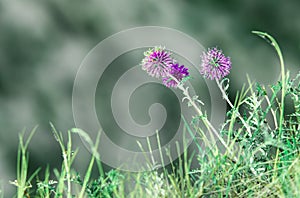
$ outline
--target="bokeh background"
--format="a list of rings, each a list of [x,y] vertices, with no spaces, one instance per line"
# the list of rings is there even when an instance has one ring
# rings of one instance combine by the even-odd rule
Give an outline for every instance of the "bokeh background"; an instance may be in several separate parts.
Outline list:
[[[219,46],[232,59],[233,67],[230,77],[231,81],[230,96],[234,96],[235,90],[240,88],[246,81],[246,74],[258,82],[268,85],[277,81],[279,74],[279,67],[278,60],[274,51],[267,43],[251,33],[252,30],[260,30],[268,32],[278,40],[282,49],[287,67],[293,77],[299,71],[300,59],[300,0],[233,0],[223,1],[212,0],[208,1],[188,0],[130,0],[126,1],[118,0],[109,1],[101,0],[82,1],[76,0],[69,1],[53,0],[0,0],[0,7],[0,176],[0,180],[5,192],[5,197],[11,197],[16,189],[7,182],[16,178],[16,155],[18,144],[18,133],[25,129],[28,133],[35,125],[39,125],[37,132],[29,146],[31,171],[38,167],[45,167],[48,163],[51,168],[60,167],[61,156],[58,144],[56,143],[50,129],[49,120],[61,131],[65,132],[75,126],[72,115],[72,88],[75,76],[82,60],[93,47],[102,40],[115,33],[130,28],[151,25],[173,28],[183,32],[198,40],[205,47]],[[85,170],[90,156],[78,137],[74,137],[74,145],[80,148],[79,156],[75,166],[79,172]]]

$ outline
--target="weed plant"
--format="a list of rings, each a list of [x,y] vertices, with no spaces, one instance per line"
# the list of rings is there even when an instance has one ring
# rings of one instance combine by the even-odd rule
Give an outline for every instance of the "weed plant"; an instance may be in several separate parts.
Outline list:
[[[241,90],[237,92],[233,103],[227,96],[230,80],[224,76],[214,76],[216,83],[230,108],[226,115],[226,120],[220,129],[215,129],[201,110],[202,103],[197,96],[190,96],[184,82],[188,74],[184,67],[174,66],[172,75],[164,76],[163,82],[170,87],[176,87],[183,91],[184,97],[183,102],[187,101],[190,107],[196,109],[197,114],[190,123],[183,118],[186,132],[196,131],[199,137],[194,139],[197,149],[195,157],[198,163],[198,168],[191,168],[191,161],[186,152],[178,158],[178,165],[171,164],[171,170],[158,171],[158,168],[148,172],[130,173],[115,169],[104,174],[101,163],[101,157],[97,151],[100,134],[94,143],[85,132],[78,128],[71,129],[68,133],[68,138],[65,144],[61,133],[51,124],[54,136],[60,146],[62,154],[61,168],[52,170],[48,168],[36,170],[32,175],[28,175],[28,162],[29,158],[28,145],[36,129],[33,129],[26,141],[22,132],[19,137],[20,142],[17,159],[17,180],[10,182],[17,187],[16,197],[20,198],[27,197],[107,197],[116,197],[120,198],[131,197],[185,197],[189,198],[206,197],[300,197],[300,89],[300,73],[293,78],[285,68],[281,51],[275,39],[266,33],[254,31],[253,33],[265,39],[275,49],[280,61],[281,73],[281,78],[276,84],[267,86],[252,82],[249,78]],[[92,152],[91,159],[85,174],[81,175],[71,167],[76,157],[77,151],[72,145],[72,135],[79,135],[87,141]],[[293,102],[294,111],[290,114],[285,114],[285,107],[287,99]],[[99,177],[95,179],[91,177],[93,166],[98,167]],[[218,143],[226,150],[221,153]],[[204,141],[205,149],[199,145]],[[135,185],[127,186],[128,181]],[[203,123],[206,128],[198,127]],[[180,71],[182,75],[178,75],[175,71]],[[54,178],[50,177],[51,173],[55,174]],[[36,186],[31,185],[35,179]],[[211,141],[212,136],[216,141]]]

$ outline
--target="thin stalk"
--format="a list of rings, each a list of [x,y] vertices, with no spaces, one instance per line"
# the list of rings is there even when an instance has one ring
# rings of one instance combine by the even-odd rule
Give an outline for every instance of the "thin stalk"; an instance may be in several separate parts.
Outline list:
[[[238,161],[236,157],[234,155],[230,150],[230,149],[224,140],[219,134],[212,124],[210,122],[204,115],[201,110],[195,102],[190,95],[188,91],[188,87],[186,88],[184,88],[182,83],[177,80],[174,76],[170,75],[168,76],[177,83],[177,87],[182,91],[185,97],[188,101],[191,106],[193,106],[198,115],[201,117],[208,130],[210,130],[211,128],[212,131],[222,144],[226,149],[226,150],[230,152],[230,153],[234,158],[235,161]],[[212,137],[214,142],[215,142],[214,138]]]
[[[150,152],[152,162],[150,161],[148,157],[145,153],[146,153],[142,145],[138,140],[137,143],[143,154],[145,158],[145,159],[150,167],[149,168],[153,169],[154,166],[155,168],[155,162],[152,155],[152,151],[151,149],[149,150]],[[147,138],[148,140],[148,137]]]
[[[207,138],[203,131],[201,129],[197,129],[199,130],[199,133],[201,133],[203,140],[207,146],[208,146],[211,151],[213,151],[215,155],[217,155],[217,151],[215,154],[213,147],[213,146]],[[188,123],[184,117],[185,116],[181,116],[184,122],[185,126],[187,129],[189,133],[192,137],[195,140],[196,140],[196,138],[189,126]],[[200,152],[201,148],[200,145],[195,141],[196,145],[197,145],[197,146]]]
[[[276,51],[280,61],[281,73],[282,90],[281,97],[280,110],[279,127],[279,131],[278,142],[282,135],[282,134],[284,119],[284,106],[286,91],[286,84],[285,67],[282,53],[278,43],[277,42],[273,37],[266,33],[257,31],[252,31],[252,33],[256,34],[261,37],[267,41],[274,47]],[[279,147],[276,152],[275,162],[274,166],[274,170],[278,169],[277,168],[277,163],[279,159]],[[274,180],[277,175],[277,171],[275,171],[273,179]]]
[[[23,198],[26,193],[27,195],[27,189],[32,187],[30,183],[31,178],[27,182],[28,172],[28,164],[29,158],[27,149],[28,149],[29,142],[30,142],[35,132],[36,132],[37,127],[38,126],[34,127],[29,136],[27,139],[27,140],[24,144],[24,136],[25,130],[21,133],[19,135],[19,146],[18,150],[17,167],[17,179],[14,183],[13,181],[12,183],[17,186],[17,197],[19,198]],[[37,175],[37,172],[33,174],[33,177],[36,173]]]
[[[97,149],[99,144],[100,138],[100,133],[98,133],[95,144],[96,145],[92,145],[91,151],[92,149],[92,159],[91,159],[87,170],[85,176],[82,186],[82,188],[78,197],[81,198],[85,197],[84,196],[85,191],[89,180],[92,172],[92,170],[96,156]]]
[[[149,137],[147,137],[147,142],[148,148],[150,152],[151,156],[152,165],[155,166],[155,160],[153,156],[153,152],[150,141]]]
[[[234,105],[232,104],[227,95],[225,91],[219,81],[219,80],[216,79],[216,82],[221,92],[223,97],[227,102],[232,109],[235,109]],[[250,137],[252,137],[252,135],[249,124],[245,122],[245,120],[243,119],[237,109],[237,114],[236,114],[237,116],[241,121],[246,128],[247,132],[248,132]]]
[[[278,128],[278,125],[276,116],[276,112],[273,110],[271,102],[268,96],[266,95],[265,97],[269,108],[270,108],[274,122],[275,128]]]
[[[89,136],[86,132],[78,128],[75,128],[71,129],[72,134],[73,133],[76,133],[88,143],[91,147],[92,149],[94,144],[93,142]],[[93,153],[94,156],[95,154],[95,158],[97,165],[98,170],[101,177],[104,177],[105,176],[102,165],[101,161],[101,157],[99,153],[98,154],[97,150],[94,150]],[[101,131],[99,131],[99,136],[101,136]]]
[[[67,151],[64,150],[63,153],[63,158],[64,166],[66,171],[67,181],[67,197],[71,197],[71,180],[69,167],[67,159]]]
[[[158,148],[160,155],[162,165],[161,163],[161,165],[163,168],[164,174],[167,175],[168,175],[167,172],[166,168],[165,170],[165,165],[163,157],[161,145],[158,131],[156,131],[157,142],[158,144]],[[168,179],[167,181],[168,186],[169,184]]]
[[[71,192],[71,176],[70,169],[71,163],[69,162],[71,158],[70,156],[72,151],[71,150],[71,146],[72,142],[71,138],[70,131],[68,131],[68,141],[67,148],[65,148],[63,141],[63,137],[61,133],[58,133],[52,123],[50,123],[52,130],[54,134],[55,138],[58,142],[61,148],[63,158],[63,162],[62,173],[61,177],[65,175],[66,175],[67,183],[67,198],[71,198],[72,197]]]
[[[276,51],[280,61],[281,73],[282,90],[281,99],[280,111],[279,130],[279,134],[281,134],[284,120],[284,104],[286,92],[286,82],[285,67],[282,53],[278,43],[277,42],[273,37],[266,33],[261,32],[257,31],[253,31],[253,33],[258,35],[266,40],[274,47]]]

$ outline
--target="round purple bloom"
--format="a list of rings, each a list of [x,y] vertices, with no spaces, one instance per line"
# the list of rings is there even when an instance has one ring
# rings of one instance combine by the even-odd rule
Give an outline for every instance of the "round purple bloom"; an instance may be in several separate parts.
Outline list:
[[[142,69],[147,71],[147,72],[150,76],[158,78],[167,76],[167,74],[168,70],[175,61],[171,56],[171,53],[167,51],[163,48],[159,47],[155,47],[155,48],[149,50],[144,53],[145,57],[142,61],[141,66],[142,64]]]
[[[179,81],[180,82],[185,77],[189,76],[188,68],[185,68],[184,65],[179,66],[178,62],[177,64],[173,63],[168,72],[169,76],[163,78],[163,84],[168,87],[177,87]],[[176,80],[172,79],[175,78]]]
[[[230,57],[226,57],[222,52],[222,50],[220,50],[215,47],[216,48],[208,49],[208,51],[203,53],[202,57],[201,55],[202,61],[200,72],[206,78],[210,78],[211,80],[216,79],[218,80],[226,76],[230,73],[231,65]]]

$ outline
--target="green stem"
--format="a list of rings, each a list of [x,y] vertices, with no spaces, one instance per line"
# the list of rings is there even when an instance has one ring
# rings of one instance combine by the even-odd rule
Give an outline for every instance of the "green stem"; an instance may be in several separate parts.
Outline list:
[[[201,117],[204,123],[209,131],[212,130],[212,131],[219,140],[223,145],[226,149],[226,151],[230,152],[230,153],[234,158],[235,161],[237,161],[237,159],[231,151],[231,150],[226,143],[223,138],[222,138],[214,127],[207,118],[202,112],[201,110],[192,98],[189,93],[187,88],[183,88],[185,87],[174,77],[175,76],[169,75],[172,80],[173,80],[177,83],[177,87],[181,90],[188,101],[194,108],[199,116]],[[214,143],[215,141],[213,135],[212,136]]]
[[[273,37],[266,33],[257,31],[252,31],[252,33],[256,34],[266,40],[274,47],[276,51],[280,61],[281,73],[282,91],[281,99],[280,114],[279,127],[279,131],[280,137],[282,133],[283,124],[284,120],[284,102],[286,93],[286,82],[285,69],[283,57],[281,50],[278,43],[277,42]]]
[[[219,80],[216,79],[216,82],[221,92],[223,97],[227,102],[232,109],[235,109],[234,105],[232,104],[227,95],[225,91],[219,81]],[[244,119],[243,119],[237,109],[237,114],[236,114],[237,116],[241,121],[246,128],[247,131],[250,137],[252,137],[252,135],[250,127],[248,123],[246,123]]]
[[[284,122],[284,102],[286,93],[286,82],[285,69],[283,57],[281,50],[277,42],[273,37],[266,33],[257,31],[252,31],[252,33],[256,34],[266,40],[274,47],[276,51],[280,61],[281,73],[282,90],[281,97],[280,113],[279,124],[279,133],[277,141],[278,141],[281,139],[283,126]],[[279,158],[279,148],[277,148],[274,166],[274,170],[273,181],[274,181],[277,175],[277,165]]]

